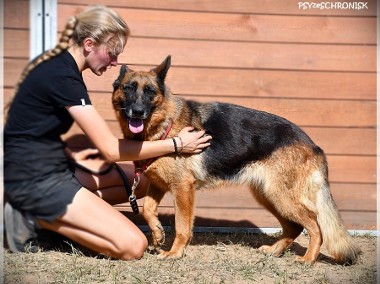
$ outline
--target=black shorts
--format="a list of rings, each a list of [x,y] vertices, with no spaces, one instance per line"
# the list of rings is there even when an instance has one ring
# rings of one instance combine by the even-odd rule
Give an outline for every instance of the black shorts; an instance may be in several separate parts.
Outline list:
[[[65,213],[69,204],[72,203],[75,194],[83,187],[69,168],[63,172],[55,173],[33,180],[22,181],[18,182],[8,182],[4,184],[4,187],[7,200],[16,208],[21,211],[27,212],[36,218],[49,222],[54,221]]]

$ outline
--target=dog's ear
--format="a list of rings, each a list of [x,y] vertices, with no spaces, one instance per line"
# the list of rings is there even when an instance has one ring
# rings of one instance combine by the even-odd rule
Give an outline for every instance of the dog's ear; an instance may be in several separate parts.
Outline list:
[[[155,68],[150,71],[152,71],[157,74],[157,77],[163,82],[165,81],[166,75],[170,67],[171,63],[171,57],[170,55],[166,57],[166,58],[160,65]]]
[[[118,78],[114,81],[113,86],[114,91],[116,91],[120,85],[122,80],[124,77],[126,72],[131,72],[132,70],[128,68],[125,64],[123,64],[120,69],[120,72]]]

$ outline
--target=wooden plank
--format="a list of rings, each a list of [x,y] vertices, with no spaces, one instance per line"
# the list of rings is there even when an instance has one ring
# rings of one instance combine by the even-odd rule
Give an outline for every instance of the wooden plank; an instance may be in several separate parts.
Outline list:
[[[17,82],[24,68],[29,61],[28,59],[21,58],[4,58],[4,86],[13,88]]]
[[[22,30],[4,29],[4,57],[23,58],[28,59],[29,57],[29,47],[30,43],[29,36],[29,31],[27,30]]]
[[[329,165],[329,177],[330,181],[334,182],[355,183],[376,183],[376,156],[328,156],[327,158]]]
[[[135,38],[131,37],[129,40],[124,52],[119,56],[119,62],[124,64],[139,65],[156,65],[160,63],[169,55],[173,55],[173,65],[179,66],[232,68],[255,69],[265,69],[319,71],[327,71],[372,72],[376,72],[376,46],[366,45],[320,45],[277,43],[263,43],[241,42],[217,41],[200,41],[156,38]],[[240,52],[229,52],[237,50]]]
[[[327,99],[333,99],[376,100],[376,73],[356,73],[285,71],[272,70],[240,69],[209,68],[199,67],[183,67],[172,65],[167,76],[166,83],[174,94],[182,95],[225,96],[258,97],[269,97]],[[112,91],[112,85],[118,76],[120,68],[119,66],[109,70],[100,78],[87,69],[83,74],[84,78],[89,91],[93,91],[108,92]],[[153,66],[129,66],[135,70],[141,70],[146,71],[150,70]]]
[[[139,9],[132,9],[118,8],[114,10],[128,23],[134,37],[157,37],[191,39],[241,41],[310,43],[371,44],[376,44],[376,18],[370,17],[351,18],[347,17],[325,17],[262,15],[188,12]],[[59,14],[58,30],[62,31],[69,16],[77,13],[79,7],[71,5],[60,5]]]
[[[124,53],[119,56],[119,63],[144,65],[155,64],[160,64],[167,55],[173,55],[172,61],[174,65],[181,66],[206,67],[257,69],[301,70],[314,71],[339,71],[362,72],[376,72],[376,46],[334,45],[314,45],[304,44],[272,43],[235,42],[221,41],[200,41],[152,38],[136,38],[130,37]]]
[[[341,100],[345,99],[362,100],[376,100],[376,73],[351,73],[317,72],[277,71],[230,69],[198,68],[188,68],[173,66],[169,71],[166,82],[173,93],[181,95],[194,95],[224,97],[224,96],[288,98],[333,99]],[[89,92],[112,92],[112,85],[119,73],[119,66],[109,70],[100,78],[87,69],[83,74]],[[5,72],[5,87],[14,86],[27,60],[21,62],[8,58],[9,52],[5,49],[5,64],[7,72]],[[148,66],[130,66],[136,70],[150,70]],[[12,45],[4,44],[10,48]],[[19,49],[23,51],[27,49]]]
[[[370,129],[364,128],[331,128],[309,127],[304,127],[303,129],[313,140],[319,146],[328,154],[343,155],[341,154],[352,155],[369,155],[373,156],[376,155],[377,144],[376,140],[377,136],[377,132],[375,128]]]
[[[376,127],[376,102],[372,101],[349,101],[327,100],[309,100],[281,98],[264,98],[246,97],[198,96],[182,96],[186,98],[202,102],[208,102],[217,101],[242,105],[243,106],[273,113],[283,117],[303,127],[317,126],[334,127]],[[105,120],[114,120],[114,115],[111,104],[111,93],[90,93],[93,102]]]
[[[4,87],[3,90],[3,105],[5,106],[11,99],[13,95],[14,89],[9,87]]]
[[[229,1],[231,0],[191,0],[183,1],[171,0],[159,1],[141,0],[137,1],[131,0],[92,0],[91,4],[100,4],[112,7],[121,7],[119,6],[134,8],[159,9],[181,11],[215,12],[232,13],[248,13],[257,14],[296,15],[319,15],[323,16],[332,15],[360,17],[363,16],[376,16],[376,0],[364,1],[368,3],[367,8],[358,10],[354,9],[305,9],[299,5],[300,1],[296,0],[288,0],[284,1],[272,0],[257,0],[253,1],[249,0]],[[88,4],[88,0],[59,0],[58,4],[84,5]],[[340,1],[330,1],[333,2],[342,2]]]
[[[371,184],[361,184],[353,183],[349,184],[345,183],[331,183],[331,191],[338,208],[344,211],[366,211],[377,212],[377,186],[375,183]]]
[[[3,12],[4,26],[5,28],[22,29],[29,29],[29,1],[9,0],[4,0]]]
[[[196,96],[183,96],[186,98],[204,102],[217,100],[241,105],[246,107],[253,108],[276,114],[285,118],[303,127],[309,126],[344,127],[376,127],[376,103],[369,101],[362,101],[308,100],[287,99],[277,98],[250,98],[228,97],[220,97],[216,98]]]
[[[244,96],[267,97],[301,98],[324,99],[345,99],[376,100],[376,73],[348,73],[326,72],[298,72],[296,71],[258,70],[203,68],[186,68],[173,66],[170,70],[167,79],[167,84],[175,94],[198,95],[227,96]]]

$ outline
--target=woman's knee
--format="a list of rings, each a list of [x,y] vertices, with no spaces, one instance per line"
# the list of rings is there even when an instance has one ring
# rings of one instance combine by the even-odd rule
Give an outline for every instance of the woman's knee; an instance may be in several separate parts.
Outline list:
[[[126,236],[122,242],[115,246],[116,250],[115,254],[116,256],[115,257],[120,259],[127,260],[139,259],[143,257],[144,253],[145,252],[148,245],[148,241],[144,234],[140,233],[142,234],[132,235]]]

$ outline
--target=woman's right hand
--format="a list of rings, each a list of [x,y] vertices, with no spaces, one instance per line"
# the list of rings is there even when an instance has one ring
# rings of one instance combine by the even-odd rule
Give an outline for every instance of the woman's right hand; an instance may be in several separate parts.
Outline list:
[[[206,135],[204,130],[200,131],[193,131],[195,127],[185,127],[179,132],[177,137],[175,137],[178,149],[178,152],[181,153],[193,154],[202,152],[203,149],[209,146],[210,146],[210,140],[213,138],[209,135],[207,133]]]

